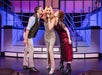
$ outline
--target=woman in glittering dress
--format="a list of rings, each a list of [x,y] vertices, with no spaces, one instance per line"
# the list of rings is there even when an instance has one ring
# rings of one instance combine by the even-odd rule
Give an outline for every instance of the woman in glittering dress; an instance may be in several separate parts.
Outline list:
[[[55,37],[54,26],[55,20],[53,10],[51,6],[46,6],[44,11],[44,15],[43,20],[44,18],[45,33],[44,36],[45,42],[47,49],[47,53],[48,59],[46,60],[48,60],[47,64],[47,68],[50,68],[49,74],[53,74],[55,69],[55,62],[54,58],[53,49],[55,43],[56,35]]]

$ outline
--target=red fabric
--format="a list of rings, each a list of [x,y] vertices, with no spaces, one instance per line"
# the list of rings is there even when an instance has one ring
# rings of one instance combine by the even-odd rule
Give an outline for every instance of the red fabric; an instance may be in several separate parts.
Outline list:
[[[61,60],[66,62],[71,61],[72,61],[73,55],[72,46],[73,45],[68,43],[68,39],[66,31],[59,25],[57,25],[56,27],[55,25],[55,30],[56,30],[60,38],[60,50],[61,56]]]

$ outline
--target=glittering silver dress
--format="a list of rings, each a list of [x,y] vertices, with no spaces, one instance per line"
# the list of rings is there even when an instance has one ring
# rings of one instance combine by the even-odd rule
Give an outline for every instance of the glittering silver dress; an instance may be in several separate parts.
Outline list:
[[[53,28],[50,30],[49,31],[48,25],[49,24],[45,23],[44,22],[45,30],[44,38],[46,45],[54,46],[56,37],[55,35],[54,28]]]

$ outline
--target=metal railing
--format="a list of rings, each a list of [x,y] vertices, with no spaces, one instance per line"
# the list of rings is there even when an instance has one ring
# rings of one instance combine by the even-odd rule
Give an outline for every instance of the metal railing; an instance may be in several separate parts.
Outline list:
[[[90,31],[90,22],[95,21],[96,21],[97,27],[99,24],[98,20],[99,21],[98,17],[99,19],[99,16],[98,11],[96,14],[96,20],[91,20],[91,15],[93,12],[94,11],[91,12],[91,7],[88,8],[88,13],[87,14],[83,14],[82,10],[80,10],[80,14],[76,16],[75,17],[73,12],[72,15],[72,17],[68,12],[67,14],[66,10],[64,10],[66,14],[65,17],[65,19],[69,22],[71,29],[75,29],[74,30],[73,34],[75,34],[76,39],[75,43],[76,41],[76,46],[75,47],[77,52],[78,47],[77,49],[78,45],[77,34],[81,34],[80,33],[84,36],[80,36],[84,39],[82,40],[88,44],[87,46],[89,46],[90,45],[88,41],[90,41],[90,39],[88,35],[89,33],[90,35],[89,29]],[[79,21],[75,21],[74,18],[80,18]],[[82,26],[78,27],[76,26],[77,22],[78,23]],[[87,20],[85,24],[84,23],[84,27],[83,24],[85,19]],[[68,18],[69,16],[70,20]],[[81,18],[85,17],[84,18],[84,19]],[[97,11],[97,9],[95,10]],[[67,16],[68,16],[68,17],[67,18]],[[86,19],[86,18],[87,18],[88,19]]]
[[[1,0],[2,4],[2,7],[5,12],[6,17],[5,22],[6,20],[6,24],[4,25],[7,25],[9,20],[8,19],[8,13],[12,13],[13,15],[13,22],[14,22],[14,18],[15,14],[14,10],[15,10],[14,6],[10,5],[13,3],[13,0]],[[15,23],[13,23],[13,24],[14,24]]]
[[[73,17],[69,15],[71,14],[67,13],[66,12],[66,8],[64,11],[66,15],[65,14],[65,19],[69,22],[70,26],[71,29],[72,29],[71,33],[72,31],[72,35],[74,33],[76,37],[75,38],[75,42],[76,40],[75,45],[76,51],[77,53],[77,43],[78,45],[77,38],[77,33],[75,29],[77,28],[74,21],[73,22]],[[69,25],[65,22],[68,27],[69,27]],[[68,18],[69,16],[70,20]]]

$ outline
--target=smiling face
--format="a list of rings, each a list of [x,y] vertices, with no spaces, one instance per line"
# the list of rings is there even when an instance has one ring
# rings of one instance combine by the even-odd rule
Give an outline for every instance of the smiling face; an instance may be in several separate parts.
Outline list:
[[[48,19],[52,20],[54,18],[54,14],[53,10],[51,6],[46,6],[43,12],[44,13],[43,17],[45,22],[49,21],[48,20]]]
[[[45,11],[46,14],[51,14],[49,15],[53,14],[53,10],[51,6],[46,6]]]
[[[46,9],[46,14],[51,14],[51,9],[49,8]]]

